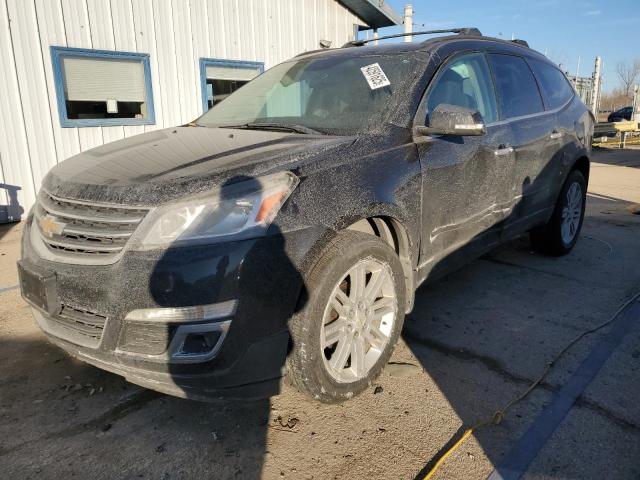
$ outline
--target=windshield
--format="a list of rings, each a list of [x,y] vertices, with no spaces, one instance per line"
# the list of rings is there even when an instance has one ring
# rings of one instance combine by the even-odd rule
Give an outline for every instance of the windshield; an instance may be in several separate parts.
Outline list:
[[[272,68],[239,89],[216,105],[196,121],[197,125],[210,127],[233,126],[246,126],[250,128],[254,124],[268,124],[273,127],[282,126],[295,126],[318,131],[322,133],[341,134],[362,133],[382,124],[391,106],[407,94],[407,85],[413,76],[415,61],[405,56],[327,57],[286,62]]]

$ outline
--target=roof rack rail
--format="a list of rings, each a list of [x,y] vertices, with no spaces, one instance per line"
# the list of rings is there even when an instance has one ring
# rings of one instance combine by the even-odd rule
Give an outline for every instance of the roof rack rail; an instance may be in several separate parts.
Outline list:
[[[424,31],[397,34],[384,36],[377,38],[350,41],[344,44],[342,48],[356,47],[363,46],[367,43],[374,41],[401,37],[422,35],[444,33],[456,33],[460,35],[464,35],[483,36],[479,29],[471,27],[472,28],[466,28],[444,29]]]
[[[514,39],[510,42],[529,48],[529,45],[527,41],[520,39]]]
[[[330,49],[323,48],[319,48],[321,49],[316,49],[312,50],[304,51],[295,55],[294,55],[293,59],[294,58],[307,55],[310,54],[321,52],[329,50]]]

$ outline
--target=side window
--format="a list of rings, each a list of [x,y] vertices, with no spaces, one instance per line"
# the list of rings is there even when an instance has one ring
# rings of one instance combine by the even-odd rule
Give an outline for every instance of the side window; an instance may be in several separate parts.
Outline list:
[[[494,90],[490,74],[485,58],[482,54],[473,54],[464,56],[454,61],[439,74],[429,94],[427,105],[428,112],[433,111],[439,104],[448,104],[478,110],[481,114],[485,123],[491,123],[497,120],[497,114]]]
[[[555,109],[561,107],[573,97],[573,90],[566,78],[560,70],[544,62],[537,60],[528,60],[538,79],[544,96],[550,109]]]
[[[489,59],[495,81],[498,100],[502,119],[507,119],[544,111],[543,103],[534,77],[525,60],[520,57],[501,54],[489,54]]]

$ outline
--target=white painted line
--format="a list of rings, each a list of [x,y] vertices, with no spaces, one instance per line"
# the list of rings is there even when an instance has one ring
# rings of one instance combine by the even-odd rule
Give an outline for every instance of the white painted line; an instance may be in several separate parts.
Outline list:
[[[6,292],[18,289],[19,287],[19,285],[15,285],[8,287],[0,288],[0,294]]]

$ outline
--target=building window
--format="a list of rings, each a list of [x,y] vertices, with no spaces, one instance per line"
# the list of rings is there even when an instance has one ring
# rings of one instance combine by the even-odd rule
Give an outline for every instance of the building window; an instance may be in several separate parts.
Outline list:
[[[264,64],[260,62],[219,60],[200,58],[200,68],[203,110],[204,112],[264,71]]]
[[[78,127],[155,124],[149,60],[148,54],[93,50],[59,47],[51,47],[59,114],[62,127]]]

